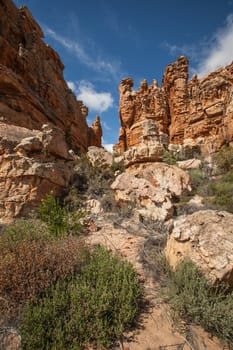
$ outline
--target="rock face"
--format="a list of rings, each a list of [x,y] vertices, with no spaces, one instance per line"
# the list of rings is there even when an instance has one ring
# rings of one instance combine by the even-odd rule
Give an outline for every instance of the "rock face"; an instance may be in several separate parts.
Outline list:
[[[63,65],[57,53],[48,45],[43,42],[43,32],[32,16],[28,9],[24,6],[17,9],[11,0],[0,0],[0,117],[2,122],[28,128],[40,130],[43,124],[48,123],[61,129],[66,137],[69,147],[76,151],[86,152],[89,145],[101,146],[101,136],[102,132],[99,119],[94,123],[93,128],[89,128],[86,121],[88,111],[81,101],[77,101],[74,95],[67,85],[63,77]]]
[[[181,195],[185,191],[190,190],[189,175],[178,167],[162,163],[153,163],[153,164],[131,168],[131,172],[125,172],[118,176],[112,186],[113,191],[114,189],[116,200],[121,203],[127,205],[127,203],[134,203],[137,209],[137,212],[142,219],[149,219],[157,221],[162,221],[170,219],[172,217],[174,209],[173,208],[172,199]]]
[[[0,222],[5,223],[18,216],[26,214],[31,209],[39,204],[41,199],[50,191],[59,194],[68,187],[72,174],[72,163],[74,152],[87,152],[89,146],[101,147],[102,130],[99,117],[96,117],[92,127],[88,127],[86,120],[88,109],[83,105],[82,101],[78,101],[63,78],[63,65],[57,53],[48,45],[43,42],[43,32],[32,16],[28,9],[24,6],[17,9],[11,0],[0,0],[0,188],[1,192],[0,205]]]
[[[208,155],[217,151],[222,145],[233,142],[233,63],[210,74],[200,79],[195,76],[188,82],[188,59],[181,55],[175,63],[166,66],[161,89],[155,80],[149,86],[144,79],[136,92],[132,90],[134,80],[127,78],[122,80],[119,87],[120,99],[119,111],[121,127],[119,133],[119,143],[114,147],[116,151],[121,153],[125,152],[126,166],[147,161],[159,161],[165,149],[169,148],[182,149],[191,157],[197,152]]]
[[[0,203],[0,223],[6,223],[18,216],[27,214],[33,208],[38,205],[43,197],[51,191],[56,195],[69,185],[70,180],[73,173],[72,158],[69,154],[67,146],[63,134],[60,129],[50,129],[46,127],[41,131],[31,130],[21,127],[0,123],[0,190],[1,194]]]
[[[233,215],[226,212],[220,212],[212,210],[202,210],[187,216],[180,217],[175,221],[173,230],[168,240],[165,252],[167,258],[171,266],[175,268],[180,261],[185,258],[188,258],[195,262],[203,271],[213,284],[218,281],[226,281],[233,287]]]

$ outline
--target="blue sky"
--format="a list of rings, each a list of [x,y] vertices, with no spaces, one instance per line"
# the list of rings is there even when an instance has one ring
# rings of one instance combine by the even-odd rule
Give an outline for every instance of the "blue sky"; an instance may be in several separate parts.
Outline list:
[[[233,61],[233,0],[191,0],[65,0],[14,0],[16,6],[26,5],[30,10],[43,29],[46,41],[58,52],[65,66],[64,77],[79,99],[82,99],[89,109],[88,121],[90,125],[96,115],[100,115],[103,128],[103,144],[115,144],[118,139],[119,120],[118,113],[118,104],[119,100],[118,87],[121,79],[128,76],[134,79],[134,88],[137,89],[141,80],[146,78],[150,84],[156,78],[160,83],[166,65],[172,62],[180,55],[186,55],[190,61],[190,77],[194,72],[201,76],[221,66],[225,66]]]

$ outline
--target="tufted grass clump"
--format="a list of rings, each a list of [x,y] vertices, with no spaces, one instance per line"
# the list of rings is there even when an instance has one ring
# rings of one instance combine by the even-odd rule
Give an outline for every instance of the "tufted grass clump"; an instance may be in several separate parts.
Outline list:
[[[189,323],[194,323],[201,326],[206,330],[228,344],[231,350],[233,347],[233,292],[229,291],[229,287],[223,284],[212,286],[194,263],[188,260],[185,260],[179,264],[175,271],[169,271],[168,298],[175,315],[184,319]]]
[[[23,346],[24,350],[67,349],[86,349],[90,344],[99,348],[109,348],[114,341],[122,335],[123,331],[132,325],[138,313],[139,309],[140,300],[142,296],[142,289],[138,281],[136,273],[130,263],[121,260],[103,248],[97,247],[86,260],[80,272],[77,276],[62,282],[58,282],[54,288],[48,289],[46,295],[42,298],[37,299],[27,305],[23,318],[21,331]]]

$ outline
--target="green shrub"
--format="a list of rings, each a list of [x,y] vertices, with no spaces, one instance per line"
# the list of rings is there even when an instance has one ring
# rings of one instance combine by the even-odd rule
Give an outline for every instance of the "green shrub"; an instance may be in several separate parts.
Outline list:
[[[170,303],[176,315],[180,316],[188,321],[202,326],[206,330],[217,336],[222,340],[229,344],[233,349],[233,293],[228,291],[226,285],[211,286],[201,271],[197,268],[193,262],[186,260],[179,264],[177,268],[174,272],[170,271],[169,276],[169,288],[168,293]]]
[[[62,234],[67,231],[68,227],[68,212],[67,208],[62,207],[60,203],[58,198],[55,198],[52,194],[48,194],[46,198],[41,201],[41,206],[40,204],[39,211],[40,219],[47,224],[50,231],[56,236],[58,236]]]
[[[226,210],[230,212],[233,212],[233,171],[230,171],[221,177],[209,183],[209,192],[212,197],[208,201],[219,209]]]
[[[90,161],[86,155],[82,155],[78,161],[75,169],[75,173],[71,190],[74,194],[74,189],[76,189],[77,194],[83,197],[84,200],[88,198],[93,198],[97,199],[101,197],[110,189],[110,185],[114,180],[114,172],[108,164],[101,162],[97,162],[93,165]],[[68,193],[68,199],[70,196]],[[70,198],[72,200],[76,198]]]
[[[6,323],[16,319],[27,300],[32,299],[36,296],[41,295],[45,289],[54,284],[60,279],[63,279],[79,270],[81,262],[83,258],[84,246],[81,240],[74,237],[67,237],[59,240],[55,240],[44,223],[38,220],[19,220],[8,227],[0,237],[0,306],[1,322],[3,316]]]
[[[205,179],[206,181],[205,171],[204,173],[203,169],[191,169],[189,172],[191,183],[192,189],[194,192],[199,190],[197,189],[206,182]]]
[[[176,152],[167,150],[168,151],[165,151],[162,158],[163,162],[167,163],[168,164],[172,165],[176,164],[179,159],[177,158],[179,158],[177,153]]]
[[[142,289],[138,282],[136,274],[134,270],[130,264],[121,260],[103,248],[97,247],[87,260],[77,277],[62,283],[57,283],[56,287],[47,291],[46,296],[31,303],[27,306],[22,323],[22,335],[23,347],[25,350],[62,349],[85,349],[91,344],[100,348],[107,348],[111,346],[112,342],[122,335],[123,331],[132,324],[139,310],[139,302],[142,295]]]
[[[214,158],[215,162],[217,167],[221,173],[225,173],[229,171],[231,168],[233,164],[233,147],[227,146],[223,146],[219,152],[218,152]]]
[[[226,210],[230,212],[233,212],[233,183],[212,183],[210,187],[214,195],[214,198],[211,199],[211,203],[215,204],[218,208]]]
[[[200,195],[204,197],[204,202],[206,206],[215,209],[225,210],[233,213],[233,171],[231,170],[224,174],[215,177],[211,177],[208,173],[208,169],[204,168],[200,169],[194,169],[189,172],[191,180],[192,188],[192,194],[196,194]]]
[[[84,222],[85,212],[82,210],[73,210],[71,213],[68,209],[68,206],[62,206],[59,199],[54,197],[51,193],[43,199],[39,208],[39,215],[41,220],[47,224],[50,232],[56,237],[66,235],[69,233],[78,233],[83,228]]]

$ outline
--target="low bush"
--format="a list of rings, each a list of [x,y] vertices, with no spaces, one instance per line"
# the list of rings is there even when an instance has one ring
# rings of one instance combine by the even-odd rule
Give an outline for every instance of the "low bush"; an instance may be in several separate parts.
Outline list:
[[[186,203],[193,195],[197,194],[203,197],[203,202],[206,208],[221,210],[225,210],[233,213],[233,171],[232,169],[220,175],[216,176],[210,176],[211,169],[207,169],[209,168],[204,166],[200,169],[193,169],[189,171],[191,181],[192,191],[186,198]],[[179,214],[184,210],[185,214],[189,212],[189,206],[187,206],[184,200],[184,196],[181,196],[177,206],[179,210],[178,212]]]
[[[198,191],[200,195],[200,187],[207,183],[207,178],[205,172],[204,173],[203,169],[191,169],[189,172],[192,188],[193,192],[194,192]],[[199,192],[198,190],[199,188]]]
[[[163,162],[167,163],[168,164],[172,165],[176,164],[179,159],[179,157],[177,153],[177,152],[166,150],[168,151],[165,151],[162,158]]]
[[[75,188],[77,189],[79,194],[87,198],[89,197],[97,199],[99,198],[109,190],[110,184],[114,181],[115,175],[114,177],[114,172],[108,164],[101,162],[97,162],[93,165],[86,155],[82,155],[76,165],[75,170],[75,174],[72,186],[72,189]]]
[[[228,146],[224,145],[219,152],[215,155],[214,160],[218,170],[220,173],[224,173],[228,172],[231,168],[233,164],[233,147]]]
[[[38,299],[33,302],[29,303],[25,311],[22,323],[22,335],[23,347],[25,350],[62,349],[85,349],[91,344],[99,348],[109,348],[114,340],[120,337],[125,329],[133,323],[139,310],[139,305],[142,294],[142,289],[137,279],[136,274],[130,263],[121,260],[103,248],[97,247],[87,259],[80,272],[76,277],[64,282],[58,282],[55,287],[48,290],[45,297]]]
[[[211,197],[209,201],[212,204],[218,208],[216,209],[226,210],[232,213],[233,213],[233,171],[231,170],[221,177],[217,179],[216,179],[209,183],[209,193]]]
[[[44,223],[38,220],[19,220],[8,227],[0,237],[0,309],[2,317],[4,316],[5,322],[16,320],[19,313],[26,301],[42,294],[44,290],[51,285],[55,284],[57,280],[63,279],[79,270],[84,251],[84,245],[79,239],[71,236],[59,240],[55,240]]]
[[[202,326],[206,330],[225,342],[233,349],[233,292],[228,291],[226,285],[211,286],[201,271],[196,266],[193,262],[187,260],[180,263],[175,271],[169,271],[168,297],[175,315],[184,318],[189,323],[191,322]]]
[[[48,194],[41,202],[39,209],[39,216],[41,220],[47,224],[48,229],[53,236],[58,237],[65,236],[69,233],[76,234],[80,232],[85,225],[85,211],[78,209],[72,208],[72,210],[68,210],[68,205],[61,205],[60,199],[55,197],[51,194]]]

